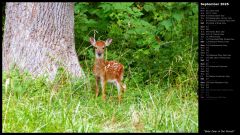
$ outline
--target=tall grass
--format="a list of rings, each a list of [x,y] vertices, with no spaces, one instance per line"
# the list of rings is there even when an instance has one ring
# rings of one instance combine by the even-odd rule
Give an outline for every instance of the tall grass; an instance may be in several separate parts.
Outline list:
[[[196,90],[197,86],[197,78],[186,78],[179,76],[176,82],[172,84],[166,82],[156,83],[145,85],[136,83],[135,79],[137,75],[132,72],[126,77],[127,91],[124,93],[122,102],[119,105],[117,98],[117,89],[110,84],[107,85],[107,98],[106,102],[102,101],[101,95],[95,99],[94,88],[94,79],[91,72],[86,72],[86,81],[78,80],[73,81],[64,73],[59,74],[54,82],[48,82],[43,76],[36,79],[31,78],[31,76],[25,73],[21,73],[17,70],[12,70],[9,74],[3,73],[2,88],[2,128],[3,132],[198,132],[198,102]]]

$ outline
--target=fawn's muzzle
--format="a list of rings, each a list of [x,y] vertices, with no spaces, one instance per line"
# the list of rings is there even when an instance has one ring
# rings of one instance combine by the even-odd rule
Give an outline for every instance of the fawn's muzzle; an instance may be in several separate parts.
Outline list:
[[[97,55],[100,56],[101,56],[102,53],[98,52]]]

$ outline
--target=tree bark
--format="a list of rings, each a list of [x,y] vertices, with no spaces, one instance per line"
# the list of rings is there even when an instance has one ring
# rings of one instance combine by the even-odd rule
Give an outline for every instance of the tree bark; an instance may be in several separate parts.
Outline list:
[[[79,77],[83,77],[84,75],[83,71],[79,63],[75,49],[74,34],[74,3],[55,3],[51,2],[45,3],[14,3],[8,2],[10,3],[6,3],[6,14],[5,27],[3,41],[3,55],[2,53],[3,61],[3,70],[8,71],[12,66],[16,67],[22,71],[28,70],[33,76],[37,76],[45,74],[49,75],[49,80],[54,80],[58,67],[63,66],[68,72],[74,76]]]

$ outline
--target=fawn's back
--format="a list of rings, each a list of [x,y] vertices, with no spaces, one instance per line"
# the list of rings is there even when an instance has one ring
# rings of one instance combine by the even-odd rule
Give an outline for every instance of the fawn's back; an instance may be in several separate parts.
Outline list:
[[[95,76],[99,77],[103,77],[108,81],[110,82],[114,80],[119,80],[121,81],[123,79],[124,67],[123,65],[115,61],[111,61],[97,60],[96,58],[96,61],[94,65],[93,71],[95,75]]]

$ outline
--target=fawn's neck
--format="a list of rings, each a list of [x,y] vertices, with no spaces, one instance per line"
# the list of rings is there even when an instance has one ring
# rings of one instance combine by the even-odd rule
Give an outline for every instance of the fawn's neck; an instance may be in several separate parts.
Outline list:
[[[104,58],[96,58],[95,61],[95,65],[97,65],[99,67],[105,66],[105,62]]]

